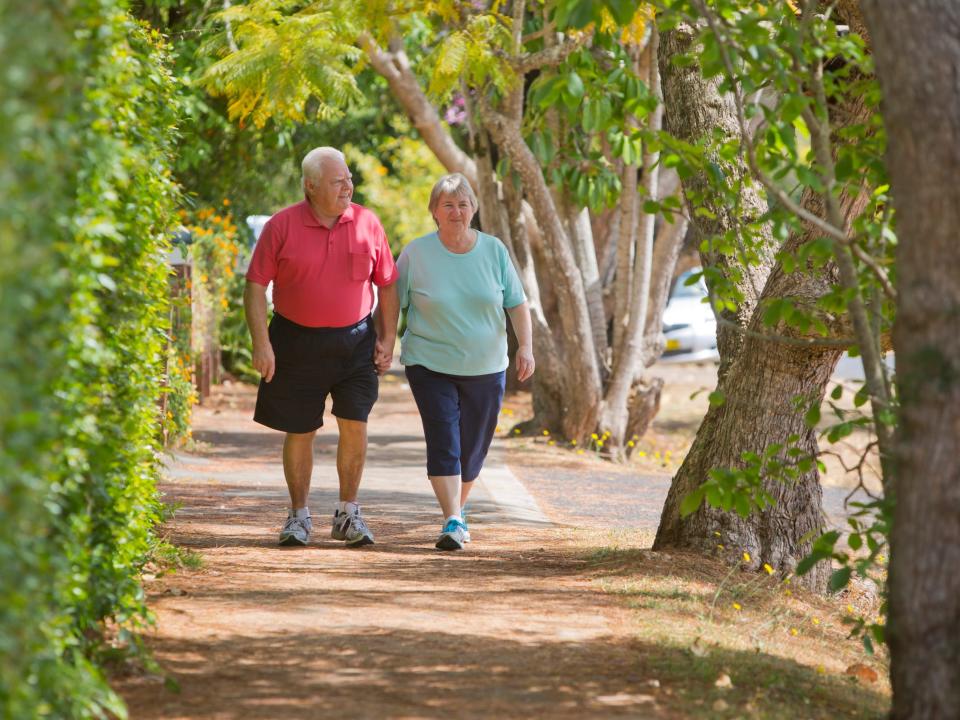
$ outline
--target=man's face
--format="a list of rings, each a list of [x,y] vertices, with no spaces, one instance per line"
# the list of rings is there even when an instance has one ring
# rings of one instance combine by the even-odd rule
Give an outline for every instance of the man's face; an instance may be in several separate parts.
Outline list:
[[[340,215],[348,208],[352,199],[353,186],[351,173],[343,161],[334,159],[328,159],[322,164],[320,173],[307,181],[307,194],[318,210],[325,215],[333,217]]]

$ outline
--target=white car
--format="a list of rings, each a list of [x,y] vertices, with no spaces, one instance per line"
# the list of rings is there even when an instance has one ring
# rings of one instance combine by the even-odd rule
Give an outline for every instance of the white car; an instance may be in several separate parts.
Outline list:
[[[269,215],[251,215],[246,218],[246,222],[254,237],[254,243],[249,255],[252,256],[253,250],[262,232],[264,226],[271,216]],[[266,294],[268,305],[272,305],[272,296],[273,284],[272,282],[267,285]],[[245,267],[242,269],[245,274],[247,268]]]
[[[685,283],[693,275],[700,272],[700,268],[694,268],[681,274],[675,282],[663,316],[663,330],[666,342],[665,349],[660,362],[671,362],[719,361],[716,337],[716,318],[707,299],[707,288],[702,277],[690,286]]]

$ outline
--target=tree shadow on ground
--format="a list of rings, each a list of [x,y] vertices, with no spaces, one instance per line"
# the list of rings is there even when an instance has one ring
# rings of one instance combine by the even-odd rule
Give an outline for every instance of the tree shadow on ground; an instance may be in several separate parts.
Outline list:
[[[780,658],[739,652],[718,652],[710,658],[698,658],[679,648],[628,641],[610,642],[607,638],[565,642],[500,639],[438,629],[434,633],[378,628],[371,616],[357,616],[358,626],[250,635],[243,631],[195,640],[159,639],[150,644],[181,690],[170,692],[157,677],[121,678],[115,683],[130,706],[130,716],[142,720],[176,717],[203,718],[494,718],[715,718],[750,717],[806,720],[881,717],[887,704],[882,697],[839,680],[817,676],[811,669]],[[730,668],[733,687],[725,690],[713,687],[718,668]]]

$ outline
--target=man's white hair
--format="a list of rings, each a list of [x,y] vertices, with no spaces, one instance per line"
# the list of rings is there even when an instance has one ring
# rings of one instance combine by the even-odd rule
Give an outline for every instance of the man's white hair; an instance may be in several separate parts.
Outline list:
[[[336,160],[346,163],[344,154],[335,148],[331,147],[319,147],[313,149],[305,155],[302,161],[302,188],[305,192],[307,179],[316,180],[322,177],[324,163],[330,160]]]

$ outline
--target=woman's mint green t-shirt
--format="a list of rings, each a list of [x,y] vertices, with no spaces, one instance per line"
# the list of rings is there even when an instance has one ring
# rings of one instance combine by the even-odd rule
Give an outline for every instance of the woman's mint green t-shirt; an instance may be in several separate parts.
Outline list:
[[[526,300],[519,278],[506,248],[498,238],[478,231],[475,245],[468,253],[458,254],[445,249],[436,232],[413,240],[403,251],[397,262],[399,272],[398,289],[401,307],[407,311],[406,330],[401,339],[401,363],[405,365],[421,365],[436,372],[455,375],[472,376],[504,371],[508,367],[505,309],[517,306]]]

